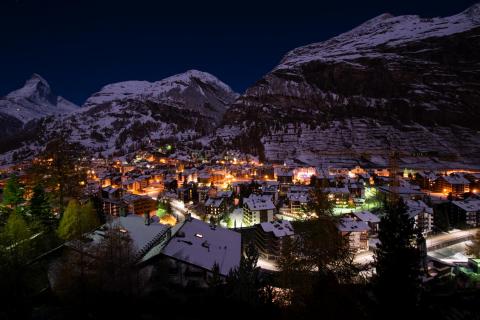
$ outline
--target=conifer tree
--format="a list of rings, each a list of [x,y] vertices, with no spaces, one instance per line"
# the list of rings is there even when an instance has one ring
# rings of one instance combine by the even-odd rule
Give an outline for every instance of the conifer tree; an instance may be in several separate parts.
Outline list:
[[[8,180],[5,186],[3,193],[3,204],[11,208],[15,208],[24,202],[24,185],[20,181],[18,175],[12,175]]]
[[[40,184],[36,184],[33,189],[33,193],[32,197],[30,201],[29,211],[33,219],[39,222],[42,226],[46,228],[50,228],[52,224],[53,220],[53,214],[49,199],[42,185]]]
[[[381,306],[380,310],[387,310],[410,311],[414,310],[418,300],[420,288],[420,277],[421,255],[417,245],[420,241],[418,232],[414,227],[414,221],[407,213],[405,204],[402,199],[395,199],[386,203],[386,213],[382,218],[379,227],[379,243],[376,250],[375,255],[376,276],[374,279],[374,284],[377,298]],[[398,310],[399,301],[402,305],[402,310]]]

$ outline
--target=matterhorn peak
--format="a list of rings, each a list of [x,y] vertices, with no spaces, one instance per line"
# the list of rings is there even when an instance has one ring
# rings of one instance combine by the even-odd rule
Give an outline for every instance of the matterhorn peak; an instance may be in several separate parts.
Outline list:
[[[50,86],[46,80],[38,74],[34,73],[25,83],[23,87],[8,94],[7,97],[9,99],[27,99],[37,101],[43,100],[44,101],[46,100],[54,104],[56,99],[52,92]]]
[[[12,116],[25,123],[33,119],[40,118],[48,115],[68,113],[77,109],[76,105],[61,97],[57,96],[53,93],[49,84],[43,77],[38,74],[34,73],[25,83],[21,88],[11,92],[2,99],[0,99],[0,112]]]

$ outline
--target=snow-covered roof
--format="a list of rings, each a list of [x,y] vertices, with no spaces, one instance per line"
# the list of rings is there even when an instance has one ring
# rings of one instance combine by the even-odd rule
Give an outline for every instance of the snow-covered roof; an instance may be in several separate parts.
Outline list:
[[[205,205],[206,206],[210,206],[217,207],[217,208],[221,206],[224,199],[225,198],[210,198],[206,200]]]
[[[288,168],[279,167],[275,167],[274,170],[275,175],[280,176],[293,176],[293,171]]]
[[[226,276],[230,270],[239,266],[241,255],[241,234],[218,226],[214,227],[202,221],[192,218],[186,220],[175,235],[163,249],[163,254],[167,256],[199,267],[211,271],[216,262],[219,266],[220,274]]]
[[[362,232],[370,230],[370,228],[366,222],[362,221],[357,221],[351,218],[341,218],[337,226],[338,230],[342,232]]]
[[[301,202],[302,203],[307,203],[309,198],[308,193],[297,192],[293,193],[290,192],[286,194],[289,201]]]
[[[470,198],[462,201],[452,201],[452,203],[463,210],[467,212],[476,212],[480,211],[480,199],[474,199]]]
[[[290,236],[294,234],[294,230],[290,222],[286,220],[280,220],[278,221],[264,222],[260,224],[261,227],[264,232],[271,232],[275,235],[274,236],[279,238],[282,237],[286,236]]]
[[[324,189],[325,192],[335,194],[346,194],[350,193],[348,187],[329,187]]]
[[[465,185],[469,184],[469,181],[461,175],[457,174],[452,174],[450,175],[441,177],[448,183],[454,185],[454,184]]]
[[[425,193],[420,190],[413,189],[406,187],[401,187],[383,186],[378,187],[379,191],[390,192],[396,192],[397,194],[414,195],[421,195]]]
[[[429,214],[433,214],[433,208],[429,207],[426,203],[420,200],[411,200],[409,199],[404,201],[407,207],[407,212],[411,218],[412,218],[420,214],[425,212]]]
[[[169,225],[164,225],[157,222],[153,221],[148,225],[145,224],[145,218],[143,217],[132,214],[123,217],[119,217],[114,219],[113,223],[118,223],[122,228],[126,230],[131,238],[136,249],[138,253],[145,253],[149,249],[155,245],[161,237],[165,235],[170,229]]]
[[[273,203],[271,199],[271,195],[255,195],[253,194],[246,198],[243,199],[244,205],[248,206],[249,210],[253,211],[266,210],[271,210],[275,209],[275,205]]]
[[[356,217],[362,221],[367,222],[374,223],[378,223],[380,222],[380,218],[376,215],[372,213],[369,211],[363,211],[361,212],[355,212],[353,213]]]
[[[130,193],[126,193],[121,199],[128,203],[134,202],[134,201],[142,199],[151,200],[153,201],[153,199],[148,196],[144,195],[139,195]]]
[[[224,191],[218,191],[217,193],[217,197],[229,198],[230,197],[233,195],[233,191],[231,190],[226,190]]]
[[[293,185],[289,188],[289,192],[292,193],[298,192],[307,193],[311,190],[312,190],[312,187],[303,185]]]

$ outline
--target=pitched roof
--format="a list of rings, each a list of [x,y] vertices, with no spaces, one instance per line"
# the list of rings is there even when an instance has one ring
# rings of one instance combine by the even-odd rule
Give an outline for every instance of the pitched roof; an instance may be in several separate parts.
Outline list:
[[[341,218],[337,226],[338,230],[342,232],[361,232],[370,230],[370,228],[366,222],[362,221],[357,221],[351,218]]]
[[[356,217],[362,221],[367,222],[374,223],[378,223],[380,222],[380,218],[376,215],[368,211],[364,211],[360,212],[355,212],[353,213]]]
[[[191,218],[185,221],[176,234],[163,249],[162,253],[167,256],[199,267],[211,271],[216,262],[219,266],[220,274],[226,276],[231,269],[235,268],[239,265],[241,256],[241,234],[218,226],[214,227],[202,221]]]
[[[260,224],[261,227],[263,231],[267,232],[271,232],[275,235],[274,236],[279,238],[282,237],[286,236],[290,236],[294,234],[294,231],[292,226],[290,222],[286,220],[280,220],[278,221],[264,222]]]
[[[480,211],[480,200],[478,199],[473,199],[469,198],[461,201],[452,201],[452,205],[453,204],[458,207],[467,212],[469,212]]]
[[[266,210],[271,210],[275,209],[275,205],[273,203],[271,199],[271,195],[257,195],[251,194],[248,198],[244,198],[243,202],[251,211]]]

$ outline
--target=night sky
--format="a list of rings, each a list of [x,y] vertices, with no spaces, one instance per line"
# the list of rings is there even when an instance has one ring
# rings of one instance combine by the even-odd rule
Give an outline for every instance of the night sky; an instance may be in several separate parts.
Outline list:
[[[340,0],[327,2],[295,0],[286,2],[248,1],[170,1],[46,0],[0,0],[0,96],[21,86],[32,73],[38,73],[48,80],[55,92],[78,104],[82,104],[86,98],[106,84],[126,80],[144,80],[155,81],[193,68],[211,73],[230,85],[236,92],[241,92],[274,67],[286,52],[301,45],[321,41],[348,30],[373,17],[385,12],[396,15],[417,14],[426,17],[453,15],[478,2],[461,0],[449,1],[430,0],[376,1]]]

